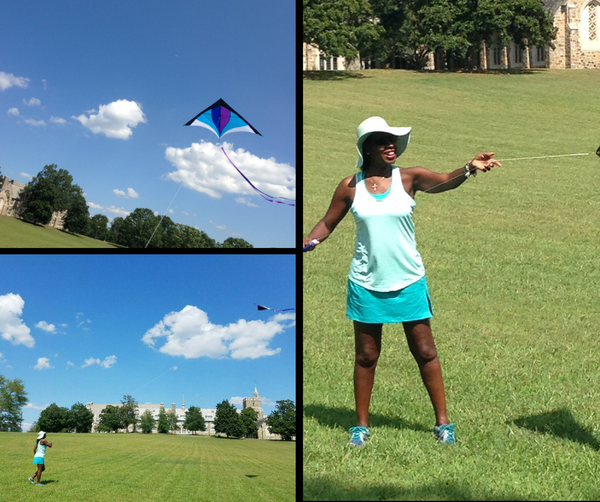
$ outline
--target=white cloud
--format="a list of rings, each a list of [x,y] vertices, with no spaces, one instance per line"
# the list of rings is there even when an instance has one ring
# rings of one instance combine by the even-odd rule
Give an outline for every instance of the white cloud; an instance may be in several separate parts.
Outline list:
[[[126,198],[139,198],[139,195],[132,188],[128,188],[126,193],[123,191],[118,189],[114,189],[113,192],[114,193],[118,196],[122,196]]]
[[[45,321],[40,321],[34,326],[36,327],[47,332],[52,333],[56,333],[56,329],[55,325],[46,323]]]
[[[25,301],[17,294],[10,293],[5,295],[0,296],[0,331],[1,337],[15,345],[22,344],[30,348],[35,345],[35,340],[30,334],[30,330],[23,322],[20,318],[22,314]]]
[[[21,172],[23,173],[19,173],[19,177],[20,175],[23,178],[32,180],[31,179],[33,178],[32,175],[31,175],[27,173]]]
[[[26,119],[23,121],[29,125],[37,127],[42,126],[46,126],[46,123],[42,120],[37,121],[33,119]]]
[[[243,197],[239,197],[235,199],[235,202],[242,204],[244,204],[250,207],[259,207],[259,206],[251,202],[250,199],[248,199]]]
[[[24,88],[28,86],[29,79],[22,77],[16,77],[11,73],[0,72],[0,90],[4,91],[4,90],[13,86]]]
[[[117,357],[114,355],[106,357],[102,362],[99,358],[92,358],[86,359],[81,367],[82,368],[96,364],[100,365],[104,368],[109,368],[116,363]]]
[[[34,403],[29,403],[23,407],[25,408],[37,410],[43,410],[49,406],[49,404],[41,406],[33,404]]]
[[[204,141],[200,143],[194,143],[188,148],[180,148],[168,147],[165,152],[165,157],[177,170],[166,175],[174,181],[184,183],[186,187],[204,193],[214,198],[220,198],[223,192],[227,193],[256,195],[256,193],[230,163],[221,150],[219,146]],[[295,170],[291,165],[277,163],[274,158],[262,159],[242,149],[233,150],[230,143],[224,142],[223,147],[231,160],[257,188],[266,193],[276,197],[295,198]]]
[[[88,118],[83,114],[77,117],[72,116],[72,118],[79,121],[83,126],[88,128],[95,134],[101,133],[112,138],[127,139],[131,136],[132,132],[131,128],[136,127],[140,122],[145,123],[146,119],[139,104],[133,101],[123,100],[118,100],[106,105],[100,105],[98,113],[94,115],[95,110],[87,111],[91,114]]]
[[[10,108],[7,113],[15,116],[19,116],[20,114],[17,108]]]
[[[27,106],[36,106],[41,105],[41,101],[38,99],[34,97],[33,97],[28,101],[27,102],[24,98],[23,101]]]
[[[169,209],[169,214],[175,214],[174,210],[173,209]]]
[[[76,366],[75,365],[73,362],[69,361],[68,360],[66,364],[67,366],[67,370],[70,367]]]
[[[130,213],[130,211],[127,211],[123,208],[117,208],[116,206],[112,205],[111,206],[105,207],[104,210],[112,214],[126,218]]]
[[[226,225],[219,225],[214,222],[211,220],[208,221],[215,226],[217,228],[221,230],[226,230]]]
[[[235,396],[236,397],[232,397],[228,400],[230,404],[235,405],[233,406],[239,407],[243,406],[243,397]]]
[[[51,116],[50,121],[57,124],[61,124],[62,125],[66,123],[66,120],[62,118],[58,117]]]
[[[34,367],[34,369],[39,370],[43,370],[50,369],[54,368],[50,365],[48,358],[44,357],[40,358],[38,358],[38,362],[37,363]]]
[[[87,205],[92,208],[97,209],[103,209],[103,206],[96,204],[92,202],[87,202]]]
[[[273,349],[268,346],[274,336],[283,331],[288,325],[275,319],[275,316],[268,321],[253,320],[249,322],[243,319],[225,326],[212,324],[209,320],[207,314],[197,307],[188,305],[180,311],[167,314],[159,323],[145,333],[141,341],[154,348],[159,339],[165,338],[166,341],[158,351],[171,355],[177,356],[182,355],[186,358],[196,358],[204,356],[211,358],[222,358],[228,356],[235,359],[256,358],[280,353],[280,348]]]

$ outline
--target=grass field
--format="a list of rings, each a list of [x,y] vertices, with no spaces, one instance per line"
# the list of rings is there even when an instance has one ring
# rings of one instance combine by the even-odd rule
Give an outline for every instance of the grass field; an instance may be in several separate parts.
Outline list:
[[[46,452],[46,470],[42,475],[43,487],[34,486],[26,479],[37,470],[32,463],[36,434],[0,433],[0,500],[13,502],[43,500],[48,501],[136,501],[209,501],[214,502],[247,501],[274,502],[295,500],[295,443],[276,441],[250,440],[233,440],[211,437],[171,435],[113,434],[47,434],[54,446]]]
[[[113,248],[113,250],[116,246],[84,236],[68,233],[54,228],[30,224],[19,219],[7,216],[0,216],[0,248]]]
[[[432,438],[435,415],[399,325],[386,325],[371,406],[370,422],[372,439],[364,448],[349,449],[347,429],[355,424],[353,385],[354,343],[351,322],[345,318],[346,281],[355,239],[353,218],[349,214],[329,239],[303,257],[304,327],[303,484],[305,500],[596,500],[600,495],[600,252],[600,158],[591,156],[512,162],[471,179],[456,190],[440,194],[417,194],[415,216],[418,247],[424,261],[433,303],[432,327],[445,379],[449,417],[457,426],[457,446],[444,448]],[[413,126],[411,142],[398,164],[406,167],[420,165],[444,173],[458,168],[480,151],[495,151],[497,159],[595,152],[600,142],[600,71],[543,71],[515,74],[468,74],[373,70],[360,73],[335,73],[304,81],[304,236],[326,212],[334,190],[342,178],[356,172],[356,126],[368,116],[381,115],[393,126]]]

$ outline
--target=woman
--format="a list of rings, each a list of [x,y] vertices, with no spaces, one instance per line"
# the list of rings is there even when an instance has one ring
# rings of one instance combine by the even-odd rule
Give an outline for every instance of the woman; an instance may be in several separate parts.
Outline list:
[[[34,446],[34,457],[33,464],[37,464],[38,468],[36,473],[32,477],[28,478],[31,483],[35,484],[35,478],[37,475],[37,486],[43,486],[40,482],[42,472],[44,472],[45,468],[44,459],[46,451],[46,447],[52,447],[52,443],[46,440],[46,433],[42,431],[38,435],[35,448]]]
[[[502,164],[493,158],[493,153],[480,153],[463,167],[445,175],[421,167],[399,168],[394,163],[408,146],[411,127],[390,127],[382,117],[370,117],[361,123],[357,130],[358,166],[362,172],[343,179],[336,190],[329,208],[323,219],[317,223],[302,245],[308,250],[313,250],[330,235],[350,210],[355,218],[357,227],[357,241],[348,279],[347,316],[353,321],[355,337],[354,385],[358,424],[350,429],[350,445],[362,446],[369,437],[368,413],[375,372],[381,349],[382,327],[384,323],[402,323],[409,348],[418,365],[420,373],[433,405],[436,421],[433,433],[441,443],[455,444],[454,424],[448,420],[442,373],[429,321],[433,314],[421,256],[417,251],[412,214],[416,206],[414,198],[417,191],[438,193],[457,188],[470,176],[475,176],[478,170],[489,171],[493,166]]]

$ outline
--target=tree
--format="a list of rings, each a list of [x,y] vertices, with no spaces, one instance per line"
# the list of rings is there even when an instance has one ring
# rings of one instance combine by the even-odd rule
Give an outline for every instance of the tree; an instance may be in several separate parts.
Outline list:
[[[242,423],[243,429],[243,434],[247,437],[253,437],[257,436],[258,431],[257,424],[258,416],[257,411],[250,407],[247,407],[242,410],[240,414],[240,418]]]
[[[240,238],[229,238],[225,240],[221,246],[223,248],[253,248],[253,246],[244,240]]]
[[[21,216],[25,220],[37,224],[47,225],[50,221],[53,213],[53,207],[58,196],[56,187],[50,181],[46,179],[38,181],[35,185],[29,184],[23,189],[20,196],[23,201],[25,208]]]
[[[85,234],[87,231],[89,223],[89,210],[86,202],[82,194],[80,193],[74,195],[64,220],[64,228],[72,233]]]
[[[142,432],[147,434],[151,433],[155,426],[156,421],[153,417],[151,412],[147,409],[141,416],[141,421],[140,425]]]
[[[131,248],[144,248],[161,219],[154,215],[150,209],[144,208],[137,208],[125,218],[119,229],[119,239],[118,243]],[[162,247],[162,230],[159,226],[148,247]],[[167,216],[165,219],[170,220]]]
[[[290,400],[281,400],[277,402],[276,409],[267,418],[266,422],[270,432],[272,433],[281,435],[283,440],[291,440],[291,437],[296,435],[296,414],[294,402]]]
[[[125,427],[122,420],[122,416],[119,410],[119,406],[107,405],[102,411],[99,418],[98,431],[108,432],[111,431],[117,432],[119,428],[120,429]]]
[[[68,418],[67,422],[69,430],[78,433],[89,433],[92,429],[94,415],[86,406],[79,402],[73,404],[68,413]]]
[[[200,408],[192,406],[186,411],[186,417],[183,425],[185,429],[192,431],[194,433],[197,431],[206,431],[205,422]]]
[[[121,239],[120,231],[124,222],[124,218],[120,217],[115,217],[111,223],[109,231],[109,238],[111,242],[118,244],[123,244],[120,239]]]
[[[168,423],[166,411],[165,412],[164,406],[161,406],[159,412],[159,416],[158,420],[157,429],[158,433],[168,433],[169,428],[168,427]]]
[[[133,425],[133,432],[135,432],[137,423],[138,405],[137,401],[133,397],[129,395],[124,395],[121,401],[122,405],[119,409],[120,411],[122,423],[127,433],[129,429],[129,425]]]
[[[21,408],[28,403],[27,394],[24,390],[23,381],[19,379],[9,380],[0,375],[0,432],[21,432],[22,415]]]
[[[214,428],[217,433],[225,433],[229,437],[234,437],[238,438],[244,435],[243,426],[239,415],[234,405],[230,404],[226,399],[217,405],[214,423]]]
[[[175,410],[171,409],[167,414],[167,421],[168,429],[173,433],[177,431],[178,429],[178,418]]]
[[[40,429],[46,432],[67,432],[70,430],[69,415],[69,410],[65,407],[60,407],[54,403],[53,403],[41,412],[38,422]]]
[[[101,214],[97,214],[89,219],[88,229],[86,235],[92,238],[100,240],[106,240],[109,235],[108,225],[109,221],[108,217]]]

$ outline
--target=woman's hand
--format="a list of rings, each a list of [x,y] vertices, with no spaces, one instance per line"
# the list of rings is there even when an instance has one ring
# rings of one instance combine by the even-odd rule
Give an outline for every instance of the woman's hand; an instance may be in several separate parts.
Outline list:
[[[305,251],[310,251],[314,250],[316,246],[320,243],[320,241],[316,239],[312,239],[312,240],[308,237],[303,239],[303,249],[307,248],[307,246],[311,246]]]
[[[502,164],[497,160],[493,158],[494,152],[482,152],[477,155],[474,159],[470,161],[469,166],[471,171],[475,168],[484,172],[489,171],[492,167],[497,166],[501,167]]]

